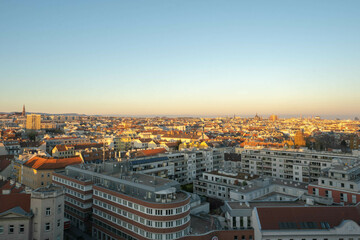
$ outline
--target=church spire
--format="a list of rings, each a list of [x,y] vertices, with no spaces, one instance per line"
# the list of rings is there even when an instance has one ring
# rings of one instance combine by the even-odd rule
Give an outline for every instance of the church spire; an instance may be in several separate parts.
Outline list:
[[[23,105],[22,116],[25,116],[26,112],[25,111],[25,104]]]

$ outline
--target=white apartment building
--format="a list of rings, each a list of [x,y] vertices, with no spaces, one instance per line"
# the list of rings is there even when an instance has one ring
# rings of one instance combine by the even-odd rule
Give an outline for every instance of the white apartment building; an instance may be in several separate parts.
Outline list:
[[[236,149],[237,153],[241,153],[241,165],[242,171],[255,174],[302,182],[310,182],[319,178],[322,170],[331,167],[333,160],[338,159],[344,162],[350,162],[359,161],[359,157],[351,154],[345,154],[329,152],[319,152],[301,149],[297,150],[289,149],[273,149],[257,147],[256,148],[250,147]]]
[[[266,177],[267,178],[261,178],[257,175],[246,173],[216,171],[208,173],[203,173],[202,177],[194,181],[194,193],[223,200],[230,200],[246,202],[255,200],[262,201],[293,201],[300,198],[307,193],[307,184],[298,182]]]

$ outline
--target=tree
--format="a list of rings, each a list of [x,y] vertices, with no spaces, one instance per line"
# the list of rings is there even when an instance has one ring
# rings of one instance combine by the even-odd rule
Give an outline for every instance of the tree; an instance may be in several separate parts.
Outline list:
[[[28,140],[35,141],[36,141],[36,136],[38,135],[36,131],[32,130],[27,132],[27,137],[30,139]]]

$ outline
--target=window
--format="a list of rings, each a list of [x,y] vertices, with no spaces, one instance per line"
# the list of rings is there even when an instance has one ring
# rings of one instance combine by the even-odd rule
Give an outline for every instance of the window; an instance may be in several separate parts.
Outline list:
[[[61,204],[59,204],[58,207],[58,213],[61,213]]]
[[[20,224],[19,227],[19,233],[24,233],[25,227],[24,229],[24,224]]]
[[[354,189],[354,185],[352,184],[350,184],[350,189]]]
[[[61,220],[59,220],[61,219],[57,220],[57,227],[60,227],[61,225]]]
[[[4,230],[4,228],[1,224],[0,226],[0,234],[3,234]]]
[[[45,231],[50,231],[50,223],[45,223]]]
[[[14,232],[14,225],[9,225],[9,234],[13,234]]]
[[[345,187],[344,183],[341,183],[341,187],[344,188]]]
[[[46,216],[50,216],[51,212],[50,208],[46,208],[45,216],[46,214]]]

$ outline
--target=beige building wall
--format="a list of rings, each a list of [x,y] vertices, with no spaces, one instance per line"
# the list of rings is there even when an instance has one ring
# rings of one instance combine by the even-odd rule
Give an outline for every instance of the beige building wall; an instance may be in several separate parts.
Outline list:
[[[32,238],[39,240],[46,239],[61,240],[63,239],[64,225],[63,218],[64,220],[64,190],[60,187],[51,186],[50,188],[41,188],[36,190],[32,192],[31,201],[31,207],[34,214],[33,221],[33,234]]]
[[[69,148],[65,151],[58,151],[56,147],[54,149],[53,147],[52,154],[53,157],[62,158],[69,158],[75,156],[75,151],[73,147]]]
[[[44,187],[52,183],[52,174],[55,170],[38,170],[24,166],[22,166],[22,175],[21,180],[22,178],[22,184],[29,187],[33,189],[36,189],[40,187]]]
[[[11,213],[9,214],[1,217],[0,220],[0,240],[20,240],[31,239],[31,229],[30,231],[31,223],[31,218],[27,218],[23,216],[15,214],[16,213]],[[11,233],[10,228],[14,230]]]
[[[36,130],[40,130],[41,128],[41,115],[31,114],[29,115],[27,115],[26,125],[26,129]]]

